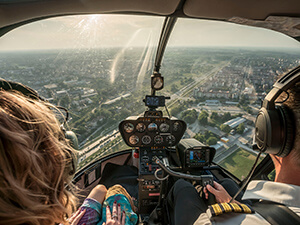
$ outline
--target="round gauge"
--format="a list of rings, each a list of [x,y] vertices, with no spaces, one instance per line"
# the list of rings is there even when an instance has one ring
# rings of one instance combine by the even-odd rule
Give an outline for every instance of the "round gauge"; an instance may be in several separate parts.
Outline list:
[[[160,135],[158,135],[154,137],[154,142],[157,144],[161,144],[163,141],[163,137]]]
[[[177,132],[180,128],[180,123],[179,122],[175,122],[172,127],[174,129],[171,129],[175,132]]]
[[[170,135],[166,137],[166,142],[170,145],[174,145],[175,141],[175,137],[172,135]]]
[[[131,123],[125,123],[124,127],[123,127],[125,132],[130,133],[134,130],[134,125]]]
[[[169,129],[169,125],[166,123],[162,123],[159,128],[160,128],[160,131],[163,132],[167,132]]]
[[[163,83],[164,85],[163,78],[159,76],[160,77],[154,77],[152,80],[152,86],[155,90],[159,90],[163,88]]]
[[[158,128],[157,124],[153,123],[150,123],[148,126],[148,130],[151,131],[156,131]]]
[[[144,132],[146,128],[145,124],[143,123],[138,123],[136,127],[137,131],[140,132]]]
[[[133,135],[129,137],[129,143],[133,145],[136,145],[139,141],[139,137],[135,135]]]
[[[149,135],[145,135],[144,137],[143,135],[141,142],[142,140],[142,143],[146,145],[150,144],[151,140],[151,137]]]

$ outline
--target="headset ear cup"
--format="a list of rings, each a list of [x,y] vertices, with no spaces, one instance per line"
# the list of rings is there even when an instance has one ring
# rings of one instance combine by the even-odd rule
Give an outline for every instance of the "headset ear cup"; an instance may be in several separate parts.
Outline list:
[[[281,115],[283,121],[283,125],[285,134],[284,135],[285,137],[284,146],[282,146],[282,150],[277,154],[277,156],[282,157],[284,157],[288,155],[292,149],[293,148],[295,131],[293,120],[294,122],[294,120],[293,116],[288,107],[284,105],[278,105],[277,108]]]

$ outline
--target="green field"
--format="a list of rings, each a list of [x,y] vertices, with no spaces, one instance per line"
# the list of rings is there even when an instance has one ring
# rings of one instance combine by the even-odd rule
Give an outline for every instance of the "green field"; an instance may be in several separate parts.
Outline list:
[[[219,163],[220,167],[221,166],[230,172],[238,178],[242,180],[246,177],[250,170],[255,160],[257,155],[253,153],[251,153],[241,148],[240,148]],[[259,161],[260,162],[263,158],[262,156]]]

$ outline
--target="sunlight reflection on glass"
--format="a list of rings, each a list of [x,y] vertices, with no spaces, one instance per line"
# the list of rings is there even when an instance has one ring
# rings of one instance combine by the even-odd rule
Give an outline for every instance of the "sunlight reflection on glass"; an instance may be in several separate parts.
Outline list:
[[[110,79],[111,83],[114,83],[115,80],[117,75],[118,70],[118,65],[120,60],[124,54],[126,50],[127,49],[128,49],[135,40],[137,36],[138,36],[141,31],[141,29],[139,29],[132,35],[131,39],[127,42],[126,46],[119,51],[112,64],[110,76]]]

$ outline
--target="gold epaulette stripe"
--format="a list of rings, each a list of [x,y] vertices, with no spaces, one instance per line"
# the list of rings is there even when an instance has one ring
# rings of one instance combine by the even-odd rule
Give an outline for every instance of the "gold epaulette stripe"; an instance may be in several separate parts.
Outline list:
[[[223,214],[225,211],[225,209],[222,204],[219,204],[220,207]]]
[[[230,204],[225,203],[221,203],[221,204],[225,210],[225,212],[232,212],[232,208],[228,205]]]
[[[231,203],[234,209],[234,212],[238,212],[238,213],[242,212],[242,208],[240,207],[239,206],[237,203]]]
[[[216,204],[209,206],[209,208],[211,212],[212,216],[216,216],[220,215],[224,213],[236,212],[237,213],[254,213],[254,211],[250,206],[245,204],[229,203],[218,203],[220,204]]]
[[[252,213],[252,212],[249,206],[248,206],[244,204],[239,205],[243,208],[244,213]]]
[[[211,206],[215,215],[223,214],[222,213],[222,211],[219,205],[220,204],[215,204]]]

